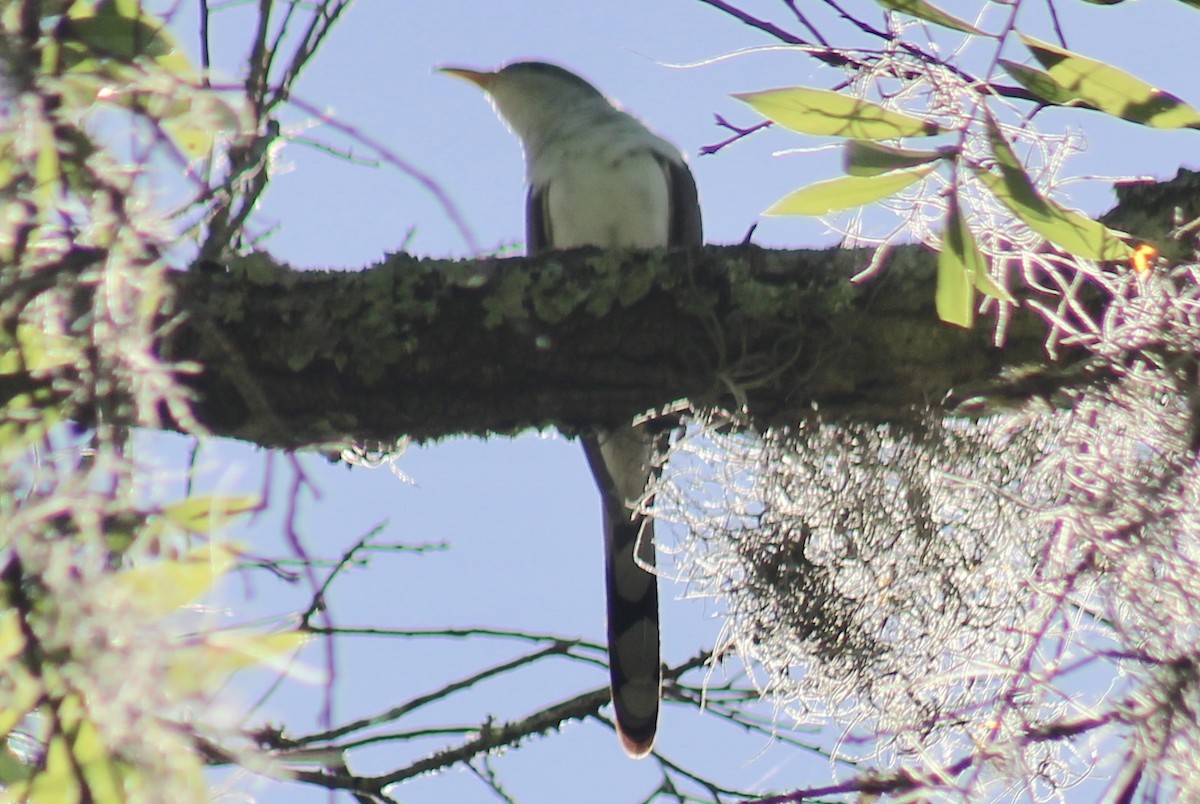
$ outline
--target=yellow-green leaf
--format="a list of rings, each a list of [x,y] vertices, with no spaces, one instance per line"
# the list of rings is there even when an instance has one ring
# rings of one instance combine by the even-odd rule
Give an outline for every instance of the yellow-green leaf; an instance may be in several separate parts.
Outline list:
[[[251,665],[265,667],[281,672],[290,672],[295,665],[293,660],[295,653],[311,640],[312,635],[306,632],[294,631],[265,634],[230,631],[212,633],[209,644],[225,651],[229,654],[240,656],[246,667]]]
[[[31,777],[35,770],[35,766],[32,761],[24,762],[10,750],[0,747],[0,788],[7,793],[15,783],[23,786],[25,781]],[[0,801],[19,801],[19,798],[10,798],[4,794],[0,794]],[[0,712],[0,717],[3,717],[3,712]]]
[[[793,192],[783,198],[764,211],[764,215],[778,216],[787,215],[820,215],[864,205],[892,195],[928,175],[937,165],[926,164],[872,176],[847,176],[818,182]]]
[[[32,374],[37,375],[74,365],[80,357],[78,345],[76,341],[64,335],[44,332],[41,328],[26,324],[17,326],[17,339],[20,345],[26,369]]]
[[[181,558],[161,561],[155,564],[130,568],[117,575],[113,580],[118,589],[127,594],[148,613],[165,616],[194,601],[210,589],[234,564],[237,555],[230,546],[223,544],[208,544],[194,550]]]
[[[892,171],[929,163],[952,156],[956,151],[952,147],[936,151],[904,149],[863,140],[851,140],[846,143],[843,149],[843,167],[846,173],[853,176],[873,176]]]
[[[1118,68],[1028,36],[1021,35],[1022,41],[1047,71],[1051,78],[1068,92],[1093,107],[1114,116],[1148,126],[1162,128],[1200,127],[1200,112],[1172,94],[1158,89]]]
[[[947,231],[958,231],[952,238],[951,245],[955,248],[971,282],[975,289],[988,296],[1010,304],[1015,304],[1016,300],[1009,291],[995,282],[991,275],[987,260],[978,246],[966,218],[962,215],[956,195],[952,195],[950,212],[948,216]]]
[[[876,104],[833,91],[804,87],[791,87],[745,93],[735,93],[733,97],[749,105],[763,116],[787,128],[802,133],[816,135],[830,135],[870,140],[887,139],[912,136],[932,136],[941,132],[936,123],[886,109]]]
[[[1106,261],[1120,261],[1128,259],[1132,253],[1132,248],[1118,237],[1117,233],[1083,214],[1064,208],[1052,201],[1037,196],[1036,203],[1030,203],[1023,195],[1021,184],[1014,184],[1011,171],[1004,171],[1004,175],[999,176],[982,168],[974,167],[975,173],[1000,201],[1027,225],[1040,235],[1069,253],[1090,259]]]
[[[969,230],[964,224],[956,197],[952,197],[944,230],[938,262],[935,302],[938,315],[942,321],[968,329],[973,326],[975,307],[975,286],[974,275],[980,271],[986,272],[986,262],[979,251]]]
[[[201,644],[177,649],[171,655],[168,676],[174,690],[184,693],[202,692],[223,685],[234,672],[252,667],[265,667],[303,681],[321,682],[320,674],[309,671],[305,666],[296,662],[293,655],[310,639],[310,635],[302,632],[284,632],[269,634],[233,631],[209,633]]]
[[[195,86],[198,81],[198,73],[194,66],[184,53],[172,39],[170,39],[170,48],[164,53],[155,57],[154,62],[159,68],[184,83],[190,88]]]
[[[42,328],[27,324],[19,324],[16,329],[16,341],[0,330],[0,375],[11,375],[25,373],[44,374],[55,369],[73,365],[79,356],[74,341],[64,336],[45,332]]]
[[[39,126],[39,147],[35,165],[34,177],[38,190],[39,199],[44,206],[51,206],[57,194],[62,171],[58,145],[50,126]]]
[[[223,132],[232,135],[243,130],[245,126],[233,107],[213,92],[197,90],[190,92],[189,101],[183,109],[161,117],[161,127],[180,151],[190,159],[203,159],[211,154],[217,134]]]
[[[144,18],[127,19],[114,14],[99,14],[70,20],[59,29],[60,34],[67,36],[82,44],[87,52],[103,58],[110,58],[122,61],[130,61],[139,56],[159,56],[171,50],[168,42],[160,35],[162,31]]]
[[[1008,290],[996,282],[985,265],[983,269],[972,276],[976,289],[985,295],[1010,304],[1015,304],[1016,300]]]
[[[15,375],[23,372],[24,368],[24,361],[20,349],[8,342],[8,339],[4,338],[3,332],[0,332],[0,376],[5,375]]]
[[[13,181],[16,175],[15,149],[12,136],[7,132],[2,132],[0,136],[0,192],[8,187]]]
[[[1014,170],[1028,187],[1030,192],[1036,197],[1036,191],[1032,183],[1025,174],[1022,164],[1009,144],[1000,126],[991,115],[986,114],[986,125],[989,142],[992,148],[993,155],[1001,168]]]
[[[980,35],[984,33],[971,24],[945,12],[924,0],[876,0],[879,4],[888,9],[896,11],[948,28],[970,34]]]
[[[67,13],[65,22],[57,30],[63,46],[61,69],[83,72],[95,72],[113,63],[132,64],[138,59],[147,60],[174,77],[190,83],[196,79],[196,72],[161,19],[147,12],[140,3],[127,0],[112,0],[96,5],[89,3],[75,3]]]
[[[70,749],[65,736],[61,734],[54,734],[48,741],[43,767],[29,782],[27,792],[22,790],[19,798],[11,799],[17,801],[27,801],[31,804],[50,804],[54,802],[73,803],[83,801],[81,788],[77,775],[77,770],[71,758]],[[12,790],[7,791],[11,796]]]
[[[24,650],[26,644],[24,634],[21,627],[20,613],[16,609],[11,608],[0,611],[0,666],[5,666],[20,653]]]
[[[1125,261],[1132,255],[1132,248],[1120,238],[1119,234],[1100,223],[1080,213],[1065,208],[1041,195],[1025,172],[994,119],[989,116],[987,120],[988,132],[1000,175],[979,166],[972,166],[975,174],[1008,209],[1035,232],[1069,253],[1085,258],[1104,261]]]
[[[42,698],[44,690],[38,680],[18,661],[7,662],[3,676],[5,689],[4,698],[4,707],[0,709],[0,737],[6,736],[21,723]],[[0,739],[0,753],[4,750]]]
[[[121,773],[93,721],[84,713],[75,730],[71,748],[75,763],[81,769],[86,780],[91,800],[97,802],[121,802],[126,799],[122,794]]]
[[[162,129],[183,155],[192,160],[205,158],[211,153],[215,140],[213,132],[196,125],[191,121],[184,119],[171,119],[161,122]]]
[[[1010,76],[1042,101],[1050,104],[1080,106],[1091,108],[1076,95],[1060,85],[1050,75],[1034,68],[1004,59],[998,59],[999,64]]]
[[[59,700],[52,700],[45,706],[54,710],[53,717],[46,719],[56,726],[49,736],[44,763],[27,782],[20,782],[5,790],[5,801],[28,801],[32,804],[86,801],[108,804],[124,801],[120,773],[101,737],[100,733],[75,695],[69,695]],[[87,796],[83,795],[82,781],[86,783]]]
[[[252,495],[233,495],[229,496],[216,495],[212,496],[195,496],[165,507],[161,512],[167,521],[186,531],[204,534],[211,533],[224,527],[235,517],[257,510],[260,506],[259,497]]]
[[[24,449],[39,440],[56,424],[63,418],[64,412],[60,404],[56,403],[51,390],[45,386],[29,392],[19,394],[9,399],[7,403],[0,407],[0,452]]]
[[[974,319],[974,287],[962,265],[959,257],[946,241],[946,233],[944,232],[941,252],[938,259],[937,282],[935,300],[939,320],[967,329],[972,328]]]

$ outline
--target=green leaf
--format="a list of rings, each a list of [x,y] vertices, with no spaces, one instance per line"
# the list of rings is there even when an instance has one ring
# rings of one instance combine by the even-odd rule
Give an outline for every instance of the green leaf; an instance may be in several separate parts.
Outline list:
[[[171,45],[168,39],[161,35],[162,30],[144,17],[129,19],[110,13],[69,20],[59,31],[83,47],[76,49],[77,53],[129,62],[140,56],[159,57],[171,51]]]
[[[130,65],[139,60],[151,62],[174,77],[190,83],[196,79],[196,72],[161,19],[145,11],[137,0],[107,0],[94,7],[92,3],[76,2],[68,12],[65,21],[58,29],[62,48],[61,69],[81,72],[95,72],[104,70],[112,63]]]
[[[27,790],[22,789],[25,785],[19,784],[6,792],[11,795],[15,789],[19,791],[12,801],[28,801],[35,804],[54,802],[74,802],[83,801],[82,792],[75,767],[70,755],[70,749],[65,736],[57,733],[49,738],[43,766],[30,781]]]
[[[57,142],[49,126],[39,126],[40,144],[35,162],[34,177],[37,188],[39,199],[44,207],[53,207],[57,194],[62,174],[62,166]]]
[[[43,687],[35,677],[17,660],[7,664],[3,675],[5,688],[4,705],[0,710],[0,736],[8,736],[38,704],[44,693]],[[0,740],[0,752],[4,750]]]
[[[167,672],[173,691],[187,695],[211,690],[224,684],[234,672],[252,667],[262,666],[304,681],[321,682],[320,675],[293,660],[295,653],[308,642],[312,635],[300,632],[283,632],[271,634],[226,631],[209,633],[201,644],[180,648],[171,654]]]
[[[193,88],[198,82],[199,76],[197,71],[186,55],[178,46],[173,38],[168,38],[167,32],[163,31],[159,34],[170,43],[169,50],[155,57],[154,62],[159,68],[188,86]]]
[[[90,800],[97,802],[111,802],[117,804],[126,800],[122,793],[121,772],[116,762],[109,752],[100,732],[91,718],[86,713],[80,712],[78,725],[74,729],[74,738],[71,748],[75,763],[82,771],[87,783]]]
[[[968,276],[960,256],[948,242],[949,230],[943,234],[943,240],[937,266],[937,282],[935,300],[937,314],[940,320],[966,329],[973,328],[975,303],[974,298],[974,287]]]
[[[63,418],[65,414],[61,404],[54,399],[53,392],[46,386],[32,391],[15,395],[0,407],[0,455],[9,450],[15,451],[24,449],[43,438],[48,431]]]
[[[149,74],[128,70],[124,81],[96,74],[71,73],[63,77],[62,84],[65,93],[78,105],[102,104],[129,110],[154,122],[187,159],[201,159],[210,155],[218,134],[227,133],[231,137],[248,129],[250,125],[246,116],[240,112],[238,106],[222,97],[218,92],[182,83],[177,78],[159,73]]]
[[[892,195],[926,176],[934,169],[935,165],[928,164],[871,176],[847,176],[818,182],[790,193],[762,213],[771,216],[796,215],[820,215],[864,205]]]
[[[186,110],[162,120],[161,127],[180,151],[190,159],[202,159],[210,155],[218,132],[234,133],[244,131],[245,125],[232,106],[213,92],[196,90],[191,95]]]
[[[26,643],[21,626],[21,619],[19,611],[11,608],[0,611],[0,663],[6,665],[25,649]]]
[[[23,762],[10,750],[5,747],[0,747],[0,788],[8,791],[11,785],[27,781],[35,771],[35,766],[31,763],[27,764]],[[13,799],[9,798],[8,801],[15,801],[21,799]],[[0,712],[0,718],[4,713]]]
[[[971,166],[976,175],[1007,208],[1035,232],[1066,251],[1077,256],[1104,261],[1123,261],[1129,259],[1133,249],[1121,239],[1117,232],[1082,214],[1065,208],[1042,196],[1026,173],[995,120],[989,114],[987,121],[988,136],[1000,171],[1000,176],[979,166]]]
[[[102,804],[115,804],[126,800],[121,779],[121,773],[103,741],[101,733],[75,695],[69,695],[59,700],[49,702],[44,709],[54,709],[53,713],[44,719],[56,725],[48,738],[44,763],[27,782],[19,782],[5,789],[5,801],[27,801],[33,804],[86,801]]]
[[[1071,92],[1056,82],[1050,75],[1034,68],[1001,58],[997,61],[1001,66],[1011,77],[1041,100],[1047,103],[1057,105],[1068,105],[1090,107]]]
[[[152,565],[133,567],[122,572],[112,579],[117,591],[127,594],[149,614],[168,615],[193,602],[209,590],[234,564],[237,555],[230,546],[222,544],[209,544],[194,550],[180,558],[161,561]]]
[[[932,162],[952,156],[956,149],[950,148],[936,151],[903,149],[862,140],[851,140],[846,143],[843,149],[843,169],[851,176],[873,176],[899,169],[907,168]]]
[[[26,668],[19,658],[28,649],[22,625],[22,615],[16,608],[8,608],[0,611],[0,675],[4,692],[0,699],[4,703],[0,710],[0,755],[12,757],[3,745],[3,740],[25,717],[28,712],[36,706],[42,696],[42,687],[37,680]],[[12,780],[19,777],[1,776],[0,785]]]
[[[910,136],[934,136],[942,131],[936,123],[886,109],[876,104],[833,91],[804,87],[792,87],[737,94],[731,96],[751,106],[761,115],[791,130],[811,135],[830,135],[872,140],[896,138]]]
[[[962,272],[973,289],[991,297],[1010,304],[1016,304],[1016,299],[992,278],[986,258],[980,250],[967,222],[961,211],[956,193],[952,193],[943,238],[943,250],[939,258],[939,288],[942,280],[942,260],[948,247],[951,252],[951,261],[961,267]],[[973,315],[973,297],[971,307]]]
[[[208,534],[225,527],[234,517],[257,510],[260,506],[259,497],[251,495],[231,496],[194,496],[168,506],[162,510],[162,515],[171,523],[188,532]]]
[[[9,375],[16,375],[24,372],[24,361],[20,350],[16,346],[9,344],[0,331],[0,376]]]
[[[15,150],[12,137],[6,132],[0,134],[0,191],[2,191],[12,183],[16,175]]]
[[[984,32],[967,22],[945,12],[924,0],[876,0],[879,4],[888,9],[906,14],[947,28],[974,35],[983,35]]]
[[[980,273],[987,274],[987,265],[962,217],[956,195],[952,194],[938,259],[937,282],[935,301],[937,313],[942,321],[968,329],[973,326],[975,310],[975,276]]]
[[[976,272],[972,277],[976,289],[985,295],[1010,304],[1016,304],[1016,299],[1007,289],[997,283],[985,265],[983,270]],[[974,246],[974,239],[969,242]]]
[[[1160,128],[1200,128],[1200,112],[1173,95],[1155,88],[1143,81],[1117,68],[1021,34],[1023,42],[1047,71],[1050,77],[1066,91],[1094,108],[1114,116],[1140,124]]]
[[[197,125],[192,120],[176,119],[164,120],[161,124],[162,130],[182,153],[189,159],[202,159],[208,156],[212,151],[215,140],[214,131]]]
[[[989,113],[986,118],[987,131],[989,142],[992,147],[994,157],[1002,169],[1015,171],[1028,186],[1029,192],[1036,196],[1036,190],[1031,180],[1025,175],[1023,166],[1019,159],[1008,143],[999,125]]]
[[[0,333],[0,375],[23,373],[41,375],[74,365],[80,357],[77,343],[72,339],[62,335],[45,332],[42,328],[20,323],[16,329],[15,349],[10,346],[10,338]]]

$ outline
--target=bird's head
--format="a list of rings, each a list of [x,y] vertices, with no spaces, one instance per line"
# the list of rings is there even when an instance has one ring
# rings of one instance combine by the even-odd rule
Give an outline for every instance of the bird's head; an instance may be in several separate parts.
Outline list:
[[[561,120],[580,117],[589,109],[600,105],[611,107],[610,103],[595,87],[579,76],[557,65],[533,61],[512,62],[497,71],[481,71],[469,68],[453,66],[441,67],[437,71],[473,82],[486,92],[500,115],[527,146],[535,145],[540,136],[556,127]]]

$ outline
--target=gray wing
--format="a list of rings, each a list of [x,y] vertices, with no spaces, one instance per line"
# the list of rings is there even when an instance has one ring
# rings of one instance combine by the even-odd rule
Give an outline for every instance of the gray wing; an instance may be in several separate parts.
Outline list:
[[[670,241],[668,245],[673,248],[688,248],[697,247],[703,244],[702,223],[697,188],[690,170],[683,161],[664,160],[670,188],[671,212]]]
[[[697,189],[692,173],[685,162],[673,160],[661,155],[656,154],[669,184],[671,217],[668,248],[688,248],[701,246],[703,242],[703,229]],[[527,253],[532,256],[553,248],[553,234],[545,207],[548,185],[532,186],[528,189],[526,201],[526,235]]]
[[[548,227],[548,217],[545,213],[545,202],[547,186],[536,187],[531,185],[528,190],[526,201],[526,239],[527,255],[533,256],[552,248],[551,234]]]

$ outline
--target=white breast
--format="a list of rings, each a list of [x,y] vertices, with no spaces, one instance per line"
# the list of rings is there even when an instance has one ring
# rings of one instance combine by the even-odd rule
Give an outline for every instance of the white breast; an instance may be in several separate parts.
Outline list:
[[[657,156],[650,151],[640,150],[592,154],[586,159],[573,154],[564,154],[548,184],[546,206],[552,240],[549,246],[558,249],[586,246],[613,248],[652,248],[668,245],[670,206],[667,174]]]

